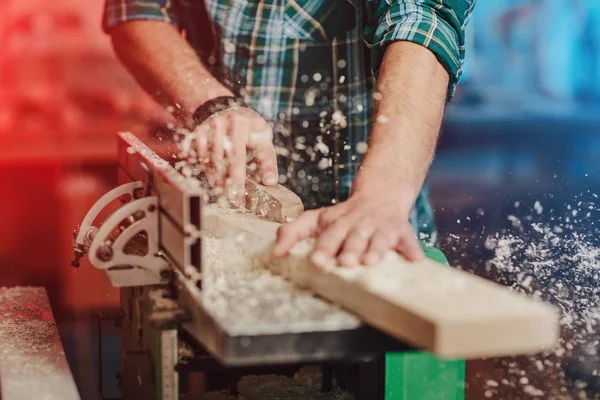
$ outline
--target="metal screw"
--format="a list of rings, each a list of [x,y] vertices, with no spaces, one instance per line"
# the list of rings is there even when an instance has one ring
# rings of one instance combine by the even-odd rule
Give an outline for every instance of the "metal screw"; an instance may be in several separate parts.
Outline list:
[[[96,255],[101,261],[106,262],[111,260],[113,256],[113,251],[111,247],[107,246],[103,246],[98,248]]]
[[[98,228],[94,227],[90,227],[90,228],[86,233],[86,239],[88,240],[88,244],[92,242],[94,239],[98,231]]]
[[[80,260],[83,255],[83,253],[79,251],[76,250],[74,255],[74,259],[72,260],[71,265],[72,267],[79,268],[80,266]]]

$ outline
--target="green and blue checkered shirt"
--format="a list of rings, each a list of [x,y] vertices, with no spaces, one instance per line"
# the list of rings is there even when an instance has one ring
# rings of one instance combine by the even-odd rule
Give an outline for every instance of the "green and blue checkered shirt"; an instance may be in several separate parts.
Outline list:
[[[386,44],[396,41],[411,41],[430,49],[450,75],[449,100],[460,77],[464,56],[465,28],[476,0],[107,0],[103,24],[106,31],[123,22],[135,20],[155,20],[170,23],[183,33],[202,61],[225,86],[244,97],[247,103],[275,127],[275,139],[279,155],[280,181],[298,192],[308,209],[344,200],[349,194],[352,182],[367,146],[372,117],[374,79]],[[411,222],[417,232],[435,242],[433,215],[425,185],[411,213]]]

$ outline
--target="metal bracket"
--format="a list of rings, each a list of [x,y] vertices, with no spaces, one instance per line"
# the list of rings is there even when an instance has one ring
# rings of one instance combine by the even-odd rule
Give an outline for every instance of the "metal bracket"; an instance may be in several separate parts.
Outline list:
[[[75,239],[74,244],[74,259],[71,264],[76,268],[80,266],[80,260],[87,252],[98,228],[92,225],[97,216],[111,203],[117,199],[129,195],[131,200],[142,197],[142,189],[144,186],[143,182],[137,181],[124,184],[117,187],[108,192],[99,199],[90,209],[84,218],[81,224],[74,232]]]
[[[107,219],[96,232],[89,247],[88,255],[92,265],[107,272],[112,285],[116,287],[142,286],[167,283],[163,271],[169,269],[169,263],[161,254],[159,246],[159,232],[158,199],[155,195],[131,201],[118,209],[111,215]],[[145,235],[146,247],[141,254],[129,254],[126,247],[132,239]]]

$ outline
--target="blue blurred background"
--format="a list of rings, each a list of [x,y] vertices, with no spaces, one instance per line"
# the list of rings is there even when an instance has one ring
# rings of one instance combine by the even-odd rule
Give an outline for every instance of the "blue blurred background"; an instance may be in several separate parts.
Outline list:
[[[472,234],[476,231],[495,229],[506,225],[506,211],[517,201],[533,204],[538,199],[554,209],[580,192],[595,189],[600,181],[600,76],[600,0],[490,0],[478,2],[468,31],[467,56],[463,78],[455,99],[448,108],[437,155],[431,174],[432,188],[440,229],[445,232]],[[465,227],[466,214],[476,215],[479,208],[486,211],[482,222]],[[463,225],[457,227],[456,219],[462,215]]]
[[[514,99],[514,94],[528,94],[522,100],[528,101],[539,98],[545,101],[596,102],[600,101],[600,2],[593,0],[496,0],[478,2],[469,27],[468,52],[464,82],[480,90],[478,95],[487,100],[504,101]]]
[[[598,238],[597,214],[585,212],[586,218],[576,219],[573,210],[583,208],[595,210],[600,186],[600,0],[479,0],[468,31],[467,56],[463,79],[455,99],[447,110],[436,158],[431,171],[431,190],[440,236],[440,246],[453,264],[493,280],[507,283],[501,272],[485,266],[495,254],[484,245],[488,236],[496,233],[517,235],[527,244],[540,245],[540,237],[531,234],[532,223],[538,222],[574,233],[577,237]],[[580,266],[573,260],[555,264],[557,277],[571,293],[572,304],[598,304],[598,276],[578,272]],[[565,386],[569,392],[574,391],[575,383],[564,380],[564,372],[574,365],[597,370],[599,363],[583,357],[583,365],[564,360],[556,364],[556,370],[536,374],[530,360],[517,360],[516,367],[526,371],[529,379],[548,393]],[[468,363],[469,400],[485,398],[485,381],[507,379],[508,363],[516,360],[490,360]],[[514,390],[503,387],[495,398],[524,398],[517,384]],[[598,329],[593,328],[587,339],[575,344],[575,353],[587,341],[599,338]],[[566,240],[556,247],[557,254],[573,245]],[[597,386],[580,398],[598,398]],[[580,333],[566,328],[563,332],[563,340]],[[516,265],[523,266],[524,254],[515,254]],[[598,249],[598,240],[592,239],[589,245]],[[559,277],[564,273],[576,279]]]

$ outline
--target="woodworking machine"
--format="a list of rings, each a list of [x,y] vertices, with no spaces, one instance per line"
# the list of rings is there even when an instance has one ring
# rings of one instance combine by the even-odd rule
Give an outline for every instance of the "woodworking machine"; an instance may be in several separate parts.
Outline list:
[[[461,387],[464,371],[462,362],[441,362],[421,353],[411,353],[414,374],[390,352],[410,350],[406,345],[375,329],[365,325],[351,314],[333,324],[320,312],[301,324],[275,327],[263,326],[232,327],[221,322],[203,299],[202,210],[207,198],[200,180],[187,178],[175,167],[177,160],[165,142],[150,140],[143,141],[129,133],[118,134],[118,186],[100,198],[89,211],[75,233],[73,266],[79,267],[79,258],[87,254],[92,265],[105,271],[113,286],[120,288],[120,311],[114,317],[121,329],[121,371],[118,376],[123,399],[153,399],[172,400],[186,397],[186,385],[194,372],[205,372],[209,378],[218,375],[235,377],[227,384],[235,395],[236,378],[272,367],[283,369],[287,366],[318,365],[323,369],[323,390],[331,389],[332,377],[339,368],[356,373],[351,389],[359,400],[395,400],[458,399],[463,396]],[[424,371],[443,370],[444,377],[428,382],[424,382]],[[346,313],[332,305],[331,313]],[[105,221],[97,221],[107,214]]]

